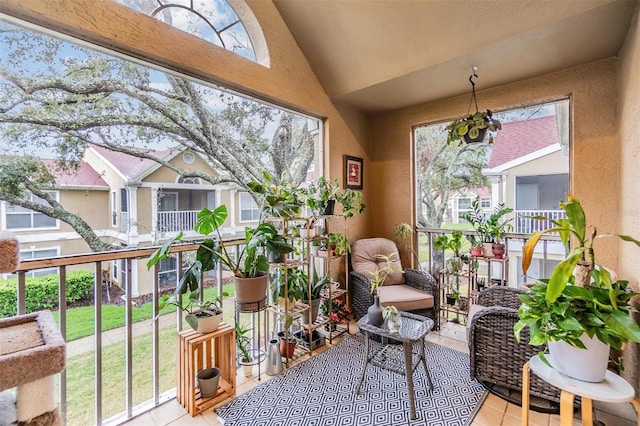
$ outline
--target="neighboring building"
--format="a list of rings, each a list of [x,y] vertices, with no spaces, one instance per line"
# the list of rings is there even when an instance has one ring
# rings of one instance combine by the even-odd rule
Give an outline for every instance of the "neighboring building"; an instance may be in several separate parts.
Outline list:
[[[85,253],[91,250],[82,238],[66,223],[37,212],[0,202],[0,229],[14,233],[18,237],[20,244],[20,259],[31,259],[46,258],[75,253]],[[82,218],[99,234],[103,236],[108,224],[108,214],[101,214],[108,211],[109,205],[109,186],[89,164],[82,162],[73,174],[64,173],[56,167],[52,160],[42,160],[47,167],[55,177],[57,185],[51,192],[59,203],[65,206],[67,210],[75,214],[81,214]],[[43,275],[57,272],[56,267],[49,270],[40,270],[34,273],[28,271],[26,276]],[[33,201],[45,203],[40,198],[30,195]]]
[[[504,123],[502,130],[497,133],[487,169],[483,171],[491,180],[492,205],[503,202],[508,206],[514,208],[513,232],[526,234],[549,227],[550,222],[539,221],[527,218],[531,216],[543,216],[553,219],[564,217],[564,212],[559,209],[559,202],[566,199],[569,188],[569,166],[568,155],[559,143],[557,117],[553,115],[523,121]],[[550,260],[544,266],[542,260],[534,259],[528,273],[528,279],[543,278],[564,255],[564,249],[561,244],[555,243],[547,248]],[[521,244],[511,240],[509,247],[510,262],[509,275],[511,283],[516,276],[518,286],[524,282],[521,272]],[[542,243],[537,248],[542,251]]]
[[[198,211],[205,207],[212,208],[225,203],[229,209],[229,216],[222,233],[232,235],[255,223],[259,217],[258,207],[251,196],[234,185],[226,184],[214,185],[196,178],[183,178],[174,171],[151,160],[135,158],[126,154],[92,146],[86,150],[77,174],[62,174],[54,170],[51,163],[45,161],[56,176],[56,193],[61,204],[68,210],[82,217],[101,238],[117,246],[134,247],[157,245],[184,231],[185,239],[198,236],[193,231]],[[2,228],[17,234],[21,247],[21,258],[47,257],[88,252],[89,248],[82,238],[66,224],[29,210],[8,206],[2,203]],[[143,261],[133,260],[129,271],[124,260],[103,266],[103,278],[124,288],[129,281],[134,295],[150,293],[152,278]],[[154,154],[180,168],[201,171],[215,176],[216,172],[206,160],[188,150],[168,150]],[[176,285],[177,269],[174,259],[167,259],[160,264],[160,285],[170,287]]]
[[[473,188],[465,189],[455,192],[450,195],[447,207],[445,214],[444,223],[448,223],[457,224],[467,222],[459,216],[468,213],[471,209],[471,203],[478,197],[480,197],[481,208],[486,214],[490,214],[492,209],[492,200],[490,187],[482,187],[480,188]]]

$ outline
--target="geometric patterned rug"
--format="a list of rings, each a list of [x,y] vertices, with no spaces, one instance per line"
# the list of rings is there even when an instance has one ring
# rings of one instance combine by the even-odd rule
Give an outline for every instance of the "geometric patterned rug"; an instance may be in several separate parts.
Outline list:
[[[343,425],[348,426],[393,425],[463,426],[471,423],[487,394],[485,388],[475,380],[469,377],[469,357],[465,354],[430,342],[426,342],[426,357],[434,388],[430,392],[422,365],[418,366],[414,376],[414,385],[417,420],[410,420],[408,393],[404,376],[373,366],[369,364],[359,395],[354,392],[364,363],[365,346],[363,337],[346,335],[341,343],[289,369],[215,410],[224,426],[326,426]]]

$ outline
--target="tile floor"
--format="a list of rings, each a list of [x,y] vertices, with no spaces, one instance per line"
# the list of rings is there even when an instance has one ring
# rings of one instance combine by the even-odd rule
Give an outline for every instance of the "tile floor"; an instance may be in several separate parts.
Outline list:
[[[191,417],[186,411],[176,400],[173,399],[151,411],[129,421],[126,425],[137,426],[194,425],[223,426],[211,408],[196,417]],[[471,426],[518,426],[522,424],[521,415],[521,407],[507,402],[493,395],[489,394],[474,420]],[[635,413],[631,404],[600,404],[594,402],[595,413],[594,417],[597,424],[609,426],[634,426],[640,424],[636,422]],[[433,332],[428,335],[428,340],[468,354],[465,330],[463,325],[452,323],[445,323],[438,332]],[[258,380],[255,374],[247,379],[240,369],[237,378],[237,396],[272,378],[262,374],[262,380]],[[530,416],[530,425],[539,426],[551,426],[560,425],[559,415],[544,414],[531,411]],[[575,418],[574,425],[581,425],[579,418]],[[330,345],[324,345],[323,350],[327,349]],[[303,358],[296,362],[302,362]]]

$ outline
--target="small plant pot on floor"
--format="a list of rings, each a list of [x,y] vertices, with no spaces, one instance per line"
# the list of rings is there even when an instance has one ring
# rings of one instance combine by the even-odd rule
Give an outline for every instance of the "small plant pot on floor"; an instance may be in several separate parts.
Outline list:
[[[284,332],[279,332],[278,335],[280,342],[280,353],[282,357],[292,358],[293,357],[297,341],[293,335],[294,334],[290,334],[287,340]]]
[[[216,395],[221,372],[219,368],[215,367],[211,367],[202,370],[198,372],[197,377],[200,393],[203,398],[211,397]]]

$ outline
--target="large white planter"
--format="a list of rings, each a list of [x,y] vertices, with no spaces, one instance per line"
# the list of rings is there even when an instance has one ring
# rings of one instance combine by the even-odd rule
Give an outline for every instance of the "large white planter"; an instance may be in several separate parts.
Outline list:
[[[604,379],[608,363],[610,349],[609,345],[603,343],[596,337],[590,338],[584,333],[580,339],[588,349],[577,348],[569,344],[562,341],[556,342],[549,342],[549,361],[554,368],[560,372],[572,378],[588,382],[600,382]]]

